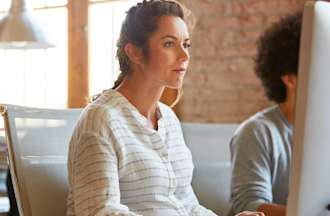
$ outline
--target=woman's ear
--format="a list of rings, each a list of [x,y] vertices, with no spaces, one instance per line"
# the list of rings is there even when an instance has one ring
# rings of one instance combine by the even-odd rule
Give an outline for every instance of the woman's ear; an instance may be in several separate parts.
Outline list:
[[[143,61],[143,53],[141,48],[136,46],[131,43],[127,43],[124,48],[126,54],[132,63],[138,64],[138,65],[142,63]]]
[[[297,84],[297,76],[294,74],[285,74],[287,75],[283,75],[281,78],[284,83],[286,86],[286,87],[291,89],[295,89]]]

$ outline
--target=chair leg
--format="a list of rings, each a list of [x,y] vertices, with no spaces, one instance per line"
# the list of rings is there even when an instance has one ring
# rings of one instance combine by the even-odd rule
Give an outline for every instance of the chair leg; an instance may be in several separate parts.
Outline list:
[[[10,171],[9,169],[8,169],[6,181],[8,197],[10,202],[10,210],[8,214],[10,216],[19,216],[18,208],[17,205],[15,196],[13,187],[12,182]]]

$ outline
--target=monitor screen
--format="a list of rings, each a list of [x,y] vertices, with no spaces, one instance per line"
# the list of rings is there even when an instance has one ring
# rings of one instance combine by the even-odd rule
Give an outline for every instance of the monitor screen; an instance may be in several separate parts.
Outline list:
[[[299,62],[299,74],[297,92],[295,123],[295,131],[293,149],[292,169],[290,179],[290,188],[287,206],[287,216],[317,216],[330,215],[326,207],[330,202],[330,2],[322,1],[313,1],[306,3],[304,10]]]

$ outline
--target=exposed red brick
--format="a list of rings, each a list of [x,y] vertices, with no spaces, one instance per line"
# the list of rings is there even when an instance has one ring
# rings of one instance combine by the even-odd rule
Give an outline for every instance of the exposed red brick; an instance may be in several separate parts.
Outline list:
[[[284,15],[302,8],[304,0],[181,0],[185,5],[193,11],[197,19],[196,28],[192,35],[191,62],[184,83],[184,94],[179,104],[180,119],[184,121],[200,122],[237,123],[247,118],[251,115],[269,105],[260,82],[254,74],[254,67],[253,58],[256,52],[255,42],[265,28],[275,22]]]

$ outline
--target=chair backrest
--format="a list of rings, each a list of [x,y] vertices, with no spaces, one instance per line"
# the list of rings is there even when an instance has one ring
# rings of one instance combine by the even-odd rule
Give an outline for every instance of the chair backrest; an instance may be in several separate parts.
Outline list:
[[[8,146],[10,167],[16,199],[21,216],[59,216],[66,215],[66,199],[68,186],[67,171],[67,158],[69,142],[72,133],[77,120],[81,112],[81,109],[69,109],[63,110],[45,109],[26,107],[11,105],[0,105],[0,109],[5,121],[5,127]],[[195,166],[195,170],[193,180],[193,186],[200,203],[212,210],[216,213],[222,215],[226,215],[229,208],[230,180],[230,165],[229,140],[237,126],[232,124],[211,124],[183,123],[182,126],[186,142],[192,153]]]
[[[182,127],[186,143],[192,153],[195,167],[192,185],[200,203],[206,207],[212,210],[219,215],[227,215],[230,209],[230,205],[229,201],[230,197],[230,185],[231,177],[230,156],[229,143],[232,136],[238,125],[236,124],[213,124],[191,123],[183,123]]]
[[[57,216],[66,215],[66,200],[68,184],[67,175],[67,165],[68,144],[76,122],[80,114],[81,110],[77,109],[55,110],[25,107],[10,105],[1,105],[2,114],[5,122],[5,127],[9,153],[9,162],[15,194],[20,214],[26,216]]]

